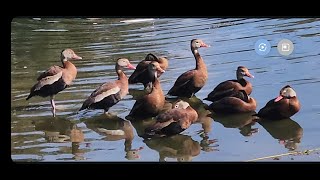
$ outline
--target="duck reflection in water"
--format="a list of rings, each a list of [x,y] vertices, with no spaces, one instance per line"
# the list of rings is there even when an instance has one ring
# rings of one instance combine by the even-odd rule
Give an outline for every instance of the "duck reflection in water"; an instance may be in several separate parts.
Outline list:
[[[107,116],[107,120],[105,115],[100,117],[102,118],[98,118],[86,120],[86,122],[84,122],[89,129],[91,129],[100,135],[105,136],[102,140],[109,141],[115,141],[124,140],[124,149],[126,153],[125,158],[129,160],[133,160],[138,159],[140,158],[139,151],[143,149],[143,147],[140,147],[136,149],[132,149],[132,142],[134,138],[134,128],[131,123],[131,122],[123,119],[117,116]]]
[[[177,160],[178,161],[192,161],[192,159],[200,154],[201,148],[200,144],[189,136],[180,134],[177,134],[177,135],[166,137],[159,138],[145,139],[144,142],[148,147],[152,149],[157,151],[159,154],[159,161],[167,161],[167,158],[173,158]]]
[[[298,148],[298,144],[300,144],[303,134],[303,128],[296,122],[289,118],[285,119],[280,120],[282,121],[277,121],[267,120],[259,121],[259,124],[266,129],[266,130],[274,139],[278,140],[280,144],[285,145],[283,146],[289,150],[295,150]]]
[[[69,121],[62,118],[57,117],[56,119],[45,119],[34,121],[33,122],[36,131],[44,131],[45,135],[45,140],[46,138],[47,142],[57,143],[66,142],[70,141],[70,134],[75,124]]]
[[[218,146],[219,145],[211,145],[217,142],[217,139],[210,139],[209,134],[212,130],[212,123],[213,121],[211,117],[211,112],[205,108],[207,108],[207,105],[201,100],[195,96],[194,96],[190,98],[183,97],[179,99],[188,102],[193,109],[198,113],[198,118],[196,122],[193,123],[196,124],[201,124],[202,129],[196,132],[200,135],[202,139],[200,143],[202,150],[207,152],[211,151],[215,151],[218,150],[214,148]],[[171,102],[175,101],[177,99],[175,98],[170,98],[172,99],[167,99]]]
[[[258,128],[254,128],[251,126],[254,126],[256,122],[254,121],[252,115],[256,113],[254,112],[250,112],[248,113],[240,113],[227,115],[211,114],[211,116],[214,120],[215,121],[220,123],[226,128],[238,128],[243,136],[251,136],[256,133],[258,132]]]
[[[33,123],[35,126],[35,130],[40,131],[44,131],[45,133],[45,139],[50,143],[60,143],[71,142],[71,151],[74,156],[72,159],[75,160],[83,160],[85,159],[84,155],[86,151],[86,150],[80,148],[81,143],[85,142],[84,141],[84,135],[82,130],[74,123],[68,120],[61,118],[58,117],[54,119],[46,119],[38,121],[34,121]],[[61,147],[62,150],[66,147]],[[66,149],[66,151],[70,151],[68,150]],[[66,160],[68,159],[63,159]]]

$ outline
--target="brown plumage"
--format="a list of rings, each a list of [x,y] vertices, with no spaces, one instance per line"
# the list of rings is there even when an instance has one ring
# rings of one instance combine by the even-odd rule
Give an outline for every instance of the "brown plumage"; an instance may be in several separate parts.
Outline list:
[[[168,95],[182,97],[191,97],[201,89],[205,84],[207,80],[208,76],[208,74],[206,66],[203,60],[198,51],[199,48],[204,47],[210,47],[201,40],[199,39],[193,39],[191,42],[191,50],[195,58],[196,62],[196,68],[192,70],[190,70],[180,75],[175,82],[172,88],[168,91]]]
[[[128,94],[128,79],[122,69],[125,68],[131,69],[135,69],[135,67],[130,63],[128,59],[123,58],[119,58],[116,63],[115,68],[118,76],[118,80],[112,82],[108,82],[103,84],[100,86],[94,91],[92,93],[84,102],[82,106],[79,110],[79,111],[87,108],[92,109],[104,109],[106,113],[109,109],[111,107],[117,103],[125,96]]]
[[[168,136],[178,134],[190,127],[191,124],[195,122],[198,118],[198,114],[197,113],[187,102],[180,100],[179,100],[174,103],[173,108],[165,112],[160,114],[156,117],[156,121],[155,124],[154,124],[149,127],[145,129],[145,137],[158,136]]]
[[[153,62],[148,65],[148,69],[147,70],[148,74],[153,74],[153,80],[147,83],[151,85],[150,90],[151,92],[146,94],[140,99],[136,101],[128,116],[131,117],[136,117],[143,118],[155,116],[162,110],[165,103],[165,98],[162,90],[161,85],[157,77],[157,62]]]
[[[300,104],[295,92],[291,86],[287,85],[280,90],[280,95],[276,98],[271,100],[258,112],[257,116],[260,117],[268,119],[284,119],[289,118],[295,114],[300,110]]]
[[[46,97],[50,96],[50,100],[52,108],[52,113],[55,118],[55,114],[56,116],[55,110],[54,95],[55,95],[66,88],[71,85],[72,81],[76,78],[77,73],[77,69],[76,68],[69,60],[73,60],[82,59],[81,57],[75,54],[73,50],[69,49],[66,49],[61,52],[61,61],[63,66],[55,66],[57,65],[52,66],[47,70],[38,76],[37,80],[38,82],[30,89],[30,93],[26,100],[30,99],[31,97],[36,96]]]
[[[250,95],[252,91],[252,84],[248,81],[243,78],[245,76],[252,78],[255,76],[252,76],[247,68],[243,66],[239,66],[237,69],[236,74],[237,80],[228,80],[221,83],[216,86],[212,92],[208,94],[207,98],[203,99],[206,100],[211,101],[213,102],[221,99],[225,97],[232,96],[230,95],[240,90],[244,90],[248,95]]]
[[[148,66],[151,62],[155,62],[159,63],[157,66],[157,70],[158,72],[157,77],[159,77],[164,73],[168,66],[168,61],[166,58],[162,57],[157,57],[153,54],[149,53],[145,58],[145,60],[141,61],[137,66],[135,71],[133,72],[129,78],[129,84],[142,83],[146,88],[146,85],[149,81],[150,83],[150,78],[147,74],[146,76]]]
[[[225,97],[217,101],[216,101],[209,105],[209,109],[215,112],[216,113],[239,113],[250,112],[255,111],[257,105],[255,99],[252,99],[254,98],[248,96],[244,90],[242,90],[235,93],[229,97]]]

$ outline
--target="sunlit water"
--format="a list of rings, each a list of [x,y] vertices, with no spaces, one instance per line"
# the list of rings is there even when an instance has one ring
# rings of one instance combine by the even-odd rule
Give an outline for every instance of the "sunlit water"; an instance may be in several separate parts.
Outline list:
[[[257,158],[297,151],[313,150],[320,147],[320,123],[319,119],[320,105],[318,96],[320,84],[320,19],[205,19],[184,18],[180,19],[163,19],[77,18],[73,19],[41,18],[29,18],[13,19],[11,26],[11,156],[14,161],[245,161]],[[166,56],[169,60],[169,67],[160,79],[165,95],[180,74],[195,67],[195,61],[190,49],[190,41],[195,38],[199,38],[212,47],[199,49],[208,69],[209,78],[206,84],[190,102],[198,111],[200,118],[198,122],[179,135],[159,139],[145,140],[139,136],[151,121],[135,122],[123,122],[135,102],[135,98],[142,89],[142,84],[130,85],[130,94],[109,110],[116,115],[110,118],[103,114],[102,109],[77,113],[83,102],[91,92],[103,83],[117,79],[114,69],[116,59],[120,57],[128,58],[135,65],[149,53],[153,53],[158,56]],[[216,116],[208,117],[208,112],[203,109],[203,103],[208,105],[209,101],[202,101],[213,88],[222,81],[235,78],[235,71],[238,65],[246,66],[255,77],[249,80],[253,85],[252,97],[258,101],[257,111],[264,106],[267,101],[277,96],[283,85],[290,84],[296,91],[302,107],[292,118],[277,122],[251,123],[251,114],[236,116]],[[60,65],[59,54],[63,48],[71,48],[84,59],[73,62],[79,71],[73,85],[56,95],[57,117],[52,117],[49,98],[34,97],[27,101],[25,99],[39,74],[52,65]],[[289,39],[295,44],[294,52],[288,56],[279,55],[276,44],[283,39]],[[306,155],[295,155],[280,157],[279,160],[292,161],[320,161],[319,151]],[[273,45],[270,53],[265,56],[258,55],[253,48],[258,39],[266,39]],[[125,129],[125,135],[112,136],[103,134],[103,129]],[[133,72],[128,69],[125,73],[129,76]]]

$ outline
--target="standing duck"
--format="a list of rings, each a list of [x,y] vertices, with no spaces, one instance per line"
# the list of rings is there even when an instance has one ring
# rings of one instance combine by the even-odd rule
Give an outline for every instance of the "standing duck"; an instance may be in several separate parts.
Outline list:
[[[180,75],[175,82],[173,87],[168,91],[168,95],[182,97],[186,97],[190,98],[204,86],[207,80],[208,76],[208,74],[206,66],[203,60],[198,51],[199,48],[204,47],[209,47],[209,46],[199,39],[193,39],[191,42],[191,50],[195,58],[196,62],[196,68],[192,70],[190,70]]]
[[[217,101],[216,101],[209,105],[209,109],[219,114],[220,113],[242,113],[255,111],[257,105],[255,99],[252,99],[254,98],[248,96],[246,92],[243,90],[239,90],[241,91],[236,92],[229,97],[225,97]]]
[[[157,58],[154,54],[150,53],[145,57],[145,60],[141,61],[137,66],[135,71],[133,72],[129,78],[129,84],[142,83],[146,88],[146,84],[151,81],[149,77],[148,79],[148,76],[145,76],[146,72],[148,68],[148,64],[149,64],[152,62],[156,62],[158,63],[157,68],[158,72],[157,77],[159,77],[164,73],[168,66],[168,61],[166,58],[162,57]]]
[[[150,87],[150,92],[146,94],[140,99],[136,101],[128,116],[131,117],[138,117],[143,118],[155,116],[162,110],[165,103],[165,98],[162,90],[161,85],[157,77],[157,67],[158,63],[157,62],[153,62],[148,65],[148,68],[146,72],[151,75],[152,75],[153,80],[147,84],[151,84],[146,86]]]
[[[249,70],[245,67],[243,66],[239,66],[237,69],[236,74],[237,80],[228,80],[221,83],[216,86],[212,92],[208,94],[207,98],[203,99],[206,100],[211,101],[213,102],[219,100],[224,97],[227,97],[236,92],[236,91],[243,90],[247,93],[246,94],[250,95],[252,91],[252,84],[248,81],[243,78],[245,76],[252,78],[254,78],[254,76],[250,74]]]
[[[117,103],[125,96],[128,94],[128,79],[124,72],[123,73],[123,68],[134,69],[136,68],[130,63],[128,59],[123,58],[119,58],[116,63],[115,68],[118,76],[118,80],[112,82],[108,82],[103,84],[100,86],[94,91],[92,93],[84,102],[82,106],[79,110],[80,111],[87,108],[92,109],[104,109],[106,113],[109,109],[111,107]]]
[[[57,66],[55,65],[50,67],[37,78],[38,82],[30,89],[30,93],[26,100],[30,99],[31,97],[36,96],[46,97],[50,96],[50,102],[51,104],[53,117],[57,116],[56,115],[56,109],[54,99],[54,95],[55,95],[66,88],[71,85],[72,81],[76,78],[77,73],[77,69],[76,68],[69,60],[77,60],[82,59],[80,56],[76,55],[74,51],[71,49],[64,49],[61,53],[61,61],[63,66]]]
[[[189,104],[189,103],[181,100],[177,100],[174,104],[172,109],[169,110],[157,116],[155,124],[154,124],[149,127],[145,129],[145,133],[144,137],[159,136],[169,136],[173,135],[178,134],[190,127],[191,124],[195,122],[198,118],[198,114],[197,113]]]
[[[298,99],[296,93],[291,86],[287,85],[280,90],[280,94],[278,97],[271,100],[260,110],[256,116],[263,118],[270,119],[284,119],[289,118],[295,114],[300,110],[300,104]]]

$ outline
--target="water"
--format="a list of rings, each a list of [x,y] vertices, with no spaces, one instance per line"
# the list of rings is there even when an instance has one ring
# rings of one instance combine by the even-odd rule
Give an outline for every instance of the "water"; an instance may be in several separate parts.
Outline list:
[[[12,20],[11,29],[11,158],[15,161],[218,161],[244,161],[296,151],[303,151],[319,148],[320,124],[319,118],[320,108],[318,93],[320,81],[320,50],[320,19],[311,18],[275,19],[264,18],[260,19],[231,18],[201,19],[188,18],[156,19],[152,18],[142,19],[108,18],[17,18]],[[151,120],[130,123],[124,120],[135,102],[134,98],[142,92],[142,85],[130,85],[130,94],[109,110],[117,116],[108,117],[100,110],[89,111],[85,113],[76,114],[83,102],[96,87],[107,81],[112,81],[117,78],[114,69],[115,60],[120,57],[126,57],[135,65],[149,53],[153,53],[159,56],[166,56],[169,60],[169,67],[160,79],[164,93],[168,92],[176,79],[180,74],[195,67],[195,61],[190,49],[190,39],[199,38],[212,47],[199,49],[208,69],[209,78],[206,84],[190,102],[197,110],[200,117],[198,122],[179,135],[160,139],[145,140],[139,136]],[[235,71],[238,65],[246,66],[256,78],[248,80],[254,85],[252,95],[258,102],[257,111],[264,106],[267,101],[277,96],[283,85],[290,84],[295,90],[302,106],[301,110],[291,118],[278,122],[270,122],[252,123],[250,113],[239,116],[209,116],[202,106],[209,101],[202,101],[219,82],[235,78]],[[59,54],[63,48],[71,48],[84,59],[73,62],[78,70],[78,75],[72,86],[59,93],[55,98],[57,109],[57,118],[52,117],[49,98],[33,97],[29,101],[25,100],[38,75],[52,65],[60,65]],[[292,155],[275,158],[261,159],[267,161],[320,161],[319,151],[314,151],[307,155]],[[289,56],[281,56],[277,50],[277,43],[283,39],[289,39],[295,44],[294,52]],[[254,51],[254,43],[260,39],[267,39],[272,47],[269,55],[261,56]],[[125,134],[115,135],[106,135],[105,131],[111,129],[122,129]],[[133,72],[129,70],[125,72],[128,76]]]

